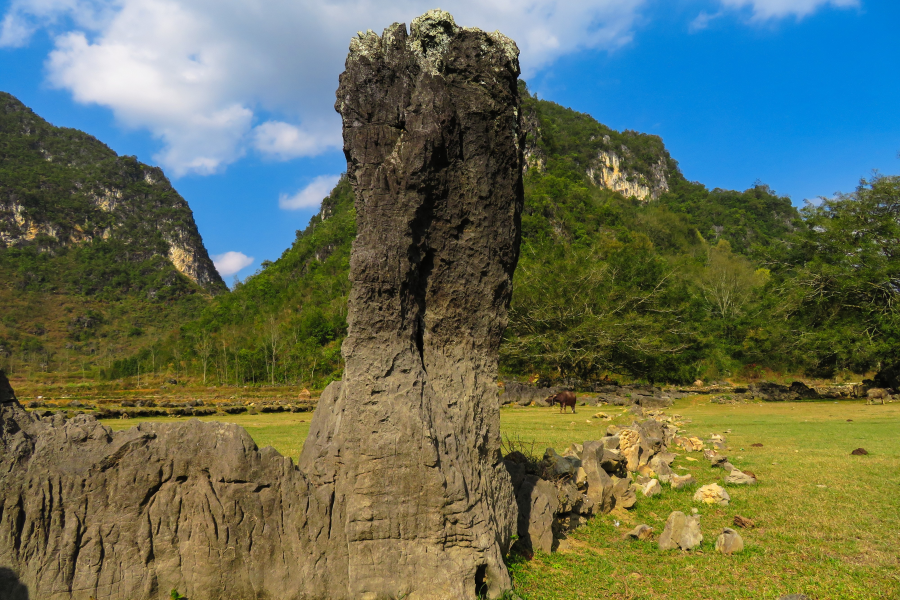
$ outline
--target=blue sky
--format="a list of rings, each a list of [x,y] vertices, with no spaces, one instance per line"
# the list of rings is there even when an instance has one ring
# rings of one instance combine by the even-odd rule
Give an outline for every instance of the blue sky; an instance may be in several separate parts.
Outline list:
[[[162,167],[193,209],[204,241],[228,281],[254,272],[262,260],[275,260],[317,211],[319,201],[345,165],[340,148],[340,123],[333,110],[334,94],[350,37],[358,30],[380,30],[394,21],[407,22],[434,5],[415,0],[46,0],[6,0],[0,3],[0,89],[14,94],[51,123],[86,130],[119,152]],[[439,3],[463,25],[504,31],[519,43],[524,77],[539,96],[590,114],[613,128],[660,134],[687,177],[713,187],[745,189],[759,179],[796,202],[851,189],[874,169],[886,174],[900,173],[900,34],[900,3],[895,0],[581,0],[460,0]]]

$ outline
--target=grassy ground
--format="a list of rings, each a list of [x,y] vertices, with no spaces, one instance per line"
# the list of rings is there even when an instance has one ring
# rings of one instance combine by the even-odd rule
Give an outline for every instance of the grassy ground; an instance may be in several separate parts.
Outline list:
[[[612,599],[743,599],[776,598],[782,594],[804,593],[815,599],[900,598],[900,433],[900,404],[866,407],[863,401],[712,405],[700,397],[679,400],[669,413],[684,415],[686,430],[705,439],[712,433],[724,433],[730,446],[726,453],[737,467],[755,472],[760,480],[758,487],[730,487],[731,503],[727,508],[701,506],[692,502],[693,490],[666,490],[660,497],[641,498],[633,510],[599,517],[570,535],[567,549],[550,555],[538,554],[530,562],[518,557],[509,558],[517,592],[524,600]],[[608,423],[590,417],[596,410],[580,406],[577,415],[560,415],[555,408],[510,408],[500,411],[504,438],[533,446],[537,454],[550,445],[561,451],[571,443],[601,437]],[[624,532],[642,522],[661,532],[668,514],[675,509],[688,513],[693,506],[700,510],[704,541],[699,551],[661,553],[654,542],[624,541]],[[260,446],[271,445],[286,455],[297,458],[308,430],[309,414],[261,414],[216,418],[244,425]],[[757,528],[740,531],[746,544],[744,553],[729,557],[714,552],[715,537],[738,514],[755,520]],[[709,468],[700,453],[679,456],[674,465],[680,473],[692,473],[701,485],[722,480],[723,472]],[[600,408],[622,424],[632,419],[618,409]],[[107,422],[116,429],[133,425],[136,420]],[[869,450],[869,456],[850,456],[858,446]]]
[[[525,599],[640,598],[705,599],[772,598],[791,593],[804,593],[815,599],[900,598],[900,445],[900,404],[866,407],[863,402],[712,405],[696,399],[679,401],[670,411],[692,419],[684,428],[703,437],[730,429],[728,455],[737,467],[753,471],[761,480],[757,488],[729,487],[732,500],[728,507],[707,507],[692,503],[693,490],[673,491],[667,488],[660,497],[641,499],[632,511],[599,517],[571,535],[569,550],[549,555],[538,555],[531,561],[511,560],[517,592]],[[660,533],[671,510],[689,512],[692,506],[700,509],[704,541],[699,552],[660,552],[654,542],[625,542],[621,536],[636,524],[646,523]],[[570,419],[533,410],[504,414],[504,432],[523,431],[555,443],[558,448],[585,433],[581,425],[552,423]],[[758,528],[740,531],[745,542],[745,553],[728,558],[713,551],[715,540],[722,527],[730,526],[735,513],[755,520]],[[701,455],[695,452],[696,463],[683,454],[674,463],[680,472],[691,472],[701,485],[722,481],[722,472],[709,468]],[[869,450],[869,456],[850,456],[858,446]],[[554,424],[548,434],[540,431],[540,422]],[[558,433],[573,428],[568,438]]]

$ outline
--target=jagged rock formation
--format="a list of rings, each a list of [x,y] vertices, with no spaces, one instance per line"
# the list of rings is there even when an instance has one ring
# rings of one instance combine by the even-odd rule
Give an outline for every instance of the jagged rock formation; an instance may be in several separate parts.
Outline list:
[[[448,13],[433,11],[413,21],[410,35],[402,24],[354,39],[338,94],[350,180],[356,190],[359,234],[353,248],[345,379],[323,393],[298,468],[270,448],[258,450],[243,428],[213,423],[146,424],[115,434],[91,417],[38,416],[25,411],[7,390],[0,405],[0,581],[13,579],[40,600],[146,600],[166,598],[173,587],[189,597],[206,599],[269,598],[282,600],[471,599],[483,592],[495,599],[511,584],[503,559],[516,526],[517,510],[510,477],[501,459],[496,378],[500,338],[505,324],[518,248],[522,192],[517,86],[517,48],[501,34],[457,27]]]
[[[125,260],[141,261],[151,256],[165,257],[181,273],[210,292],[224,292],[225,286],[208,255],[186,202],[173,188],[161,169],[140,163],[134,157],[120,156],[95,138],[77,130],[53,126],[9,94],[0,92],[0,244],[0,248],[35,246],[48,253],[62,247],[108,240],[120,240],[131,249]]]
[[[518,67],[516,45],[502,34],[457,27],[448,13],[434,10],[413,21],[409,36],[402,25],[389,26],[380,37],[370,31],[353,40],[335,105],[343,118],[348,175],[356,193],[358,235],[351,256],[348,336],[343,346],[346,368],[340,391],[319,404],[300,464],[319,488],[333,488],[332,554],[344,553],[350,576],[346,581],[348,597],[475,598],[476,588],[486,588],[493,598],[511,583],[502,559],[515,529],[516,512],[511,483],[501,461],[496,379],[499,344],[504,327],[518,251],[520,214],[523,201],[517,83]]]
[[[62,415],[40,418],[23,410],[17,403],[0,403],[0,568],[11,568],[34,600],[87,600],[91,597],[113,600],[164,599],[173,588],[190,597],[218,600],[266,597],[283,599],[338,598],[329,594],[329,573],[320,568],[324,549],[316,541],[328,535],[328,497],[320,497],[293,463],[269,448],[259,451],[243,427],[194,420],[177,424],[145,424],[116,434],[88,415],[65,421]]]

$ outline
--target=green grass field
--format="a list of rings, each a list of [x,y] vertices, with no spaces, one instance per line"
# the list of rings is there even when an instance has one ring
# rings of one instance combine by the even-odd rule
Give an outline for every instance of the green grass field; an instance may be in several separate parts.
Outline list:
[[[530,562],[516,556],[509,557],[517,592],[524,600],[589,599],[774,599],[783,594],[804,593],[816,600],[886,598],[900,597],[900,404],[867,406],[861,401],[713,405],[699,396],[678,401],[667,413],[685,417],[684,429],[705,439],[712,433],[723,433],[728,440],[730,462],[759,476],[758,487],[730,487],[731,505],[721,508],[692,503],[693,490],[672,491],[667,487],[662,495],[649,499],[641,497],[633,510],[600,516],[570,535],[567,549],[550,555],[538,554]],[[600,438],[609,422],[590,418],[598,409],[580,406],[577,414],[559,415],[558,409],[518,408],[500,411],[503,437],[534,447],[539,455],[549,445],[561,451],[571,443]],[[661,553],[654,542],[625,541],[622,535],[636,524],[647,523],[660,533],[671,510],[689,512],[693,506],[700,510],[704,541],[699,551]],[[223,420],[244,426],[260,446],[270,445],[296,460],[308,431],[310,414],[237,415]],[[742,554],[726,557],[714,551],[715,538],[737,513],[756,521],[755,529],[740,530],[746,546]],[[723,472],[709,468],[701,453],[681,454],[673,466],[680,472],[693,474],[700,485],[722,481]],[[631,422],[621,409],[603,407],[598,410],[617,416],[615,423]],[[107,421],[116,430],[134,425],[137,420]],[[868,456],[849,455],[858,446],[870,451]]]

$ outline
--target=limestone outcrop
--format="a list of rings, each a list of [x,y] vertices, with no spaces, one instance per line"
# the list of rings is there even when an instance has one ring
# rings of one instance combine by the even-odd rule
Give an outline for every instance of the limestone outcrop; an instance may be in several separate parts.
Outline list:
[[[316,565],[324,563],[324,546],[317,541],[328,537],[330,498],[310,488],[305,477],[290,461],[270,448],[259,450],[242,427],[194,420],[176,424],[146,423],[116,434],[92,417],[82,415],[66,421],[62,414],[41,418],[13,402],[0,404],[0,568],[12,569],[33,600],[87,600],[91,597],[115,600],[163,599],[175,588],[186,596],[216,600],[264,597],[284,599],[330,598],[331,574]]]
[[[447,12],[432,11],[412,21],[411,32],[396,23],[379,36],[369,31],[353,40],[334,106],[343,118],[347,173],[356,195],[357,234],[351,259],[348,335],[342,347],[346,365],[341,388],[318,406],[300,463],[318,489],[333,489],[333,515],[328,556],[346,555],[348,597],[475,598],[476,588],[494,597],[511,585],[503,557],[516,527],[516,501],[500,454],[499,407],[496,383],[499,344],[506,323],[519,242],[519,228],[523,199],[517,80],[519,71],[516,45],[502,34],[458,27]]]
[[[298,467],[270,448],[258,449],[242,427],[212,423],[146,424],[116,434],[91,417],[44,416],[24,410],[0,381],[0,577],[40,600],[155,600],[169,597],[170,590],[203,599],[268,598],[281,600],[474,599],[480,593],[496,599],[511,585],[503,559],[516,529],[518,511],[511,480],[501,458],[497,386],[498,349],[506,321],[518,251],[523,193],[517,47],[505,36],[457,26],[448,12],[432,11],[413,21],[409,35],[404,25],[394,24],[380,37],[370,32],[353,40],[335,104],[343,119],[348,176],[356,194],[358,234],[352,250],[344,380],[323,392]]]

